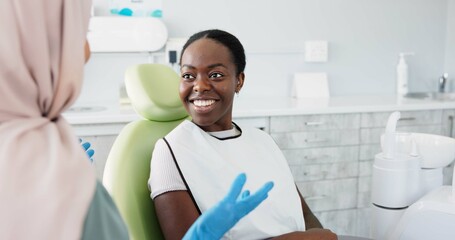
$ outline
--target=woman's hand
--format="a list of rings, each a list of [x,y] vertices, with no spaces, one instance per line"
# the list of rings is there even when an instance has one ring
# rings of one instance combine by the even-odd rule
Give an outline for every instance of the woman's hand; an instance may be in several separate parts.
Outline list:
[[[235,179],[228,194],[217,204],[202,214],[190,228],[185,235],[183,239],[187,240],[196,239],[219,239],[242,218],[253,210],[263,201],[268,197],[268,193],[273,187],[273,182],[266,182],[256,193],[252,194],[247,190],[242,192],[242,189],[246,181],[246,176],[243,172]]]
[[[79,141],[81,145],[86,153],[90,161],[93,163],[93,156],[95,151],[89,147],[91,147],[91,144],[88,142],[83,142],[81,138],[79,138]]]
[[[337,235],[330,231],[330,230],[326,229],[312,228],[314,229],[309,229],[303,232],[294,232],[282,235],[278,237],[273,238],[273,239],[280,240],[330,240],[338,240]]]

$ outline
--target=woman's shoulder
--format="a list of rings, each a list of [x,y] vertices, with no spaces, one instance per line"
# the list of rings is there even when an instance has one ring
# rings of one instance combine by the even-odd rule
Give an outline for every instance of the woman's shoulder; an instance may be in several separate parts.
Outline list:
[[[107,191],[101,183],[98,180],[97,183],[95,193],[86,216],[82,237],[81,239],[128,239],[128,231],[126,226],[115,204]]]

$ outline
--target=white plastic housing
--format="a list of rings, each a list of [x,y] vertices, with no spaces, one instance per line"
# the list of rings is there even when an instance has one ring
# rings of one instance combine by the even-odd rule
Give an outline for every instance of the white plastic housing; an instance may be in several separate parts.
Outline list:
[[[426,240],[430,239],[447,240],[451,240],[455,239],[455,202],[451,194],[451,186],[443,186],[434,190],[412,205],[407,209],[403,215],[388,239],[393,240]]]
[[[89,24],[89,31],[87,36],[90,46],[92,52],[153,52],[161,49],[166,43],[168,36],[167,30],[163,22],[157,18],[149,17],[92,17]]]
[[[419,184],[420,180],[420,161],[419,157],[396,153],[394,159],[385,158],[383,153],[380,153],[375,156],[372,175],[372,202],[373,204],[389,208],[401,208],[409,206],[417,200],[421,195]]]
[[[421,168],[442,168],[450,164],[455,158],[455,139],[449,137],[437,135],[421,133],[412,133],[413,138],[417,145],[418,150],[418,154],[422,157]]]
[[[404,213],[406,209],[387,209],[375,206],[372,206],[372,223],[371,232],[374,240],[388,240],[388,236],[393,232],[397,223],[400,219]]]

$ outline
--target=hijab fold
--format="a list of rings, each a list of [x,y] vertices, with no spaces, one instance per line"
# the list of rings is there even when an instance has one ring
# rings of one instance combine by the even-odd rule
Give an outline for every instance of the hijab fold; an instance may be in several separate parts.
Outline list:
[[[86,215],[95,190],[96,180],[94,171],[70,126],[60,114],[73,103],[79,94],[82,82],[84,61],[84,48],[91,4],[91,0],[49,0],[41,1],[19,0],[0,0],[0,7],[0,157],[0,239],[80,239]]]

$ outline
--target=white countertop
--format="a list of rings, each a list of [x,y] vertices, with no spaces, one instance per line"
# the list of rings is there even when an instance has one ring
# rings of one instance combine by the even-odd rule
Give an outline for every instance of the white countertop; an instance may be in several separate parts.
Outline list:
[[[270,97],[244,98],[241,96],[235,98],[233,114],[233,118],[241,118],[271,116],[288,115],[319,114],[345,113],[371,112],[417,110],[448,109],[455,109],[455,101],[446,101],[422,99],[412,99],[393,96],[364,96],[334,97],[323,99],[299,99],[288,97],[274,98]],[[129,105],[123,106],[119,104],[94,104],[96,103],[82,106],[75,106],[75,108],[83,108],[88,107],[103,108],[96,111],[88,111],[84,112],[76,111],[68,111],[63,114],[71,124],[93,124],[126,123],[140,118]]]

